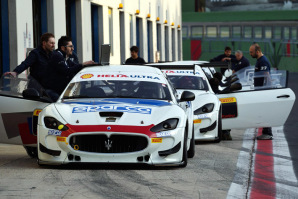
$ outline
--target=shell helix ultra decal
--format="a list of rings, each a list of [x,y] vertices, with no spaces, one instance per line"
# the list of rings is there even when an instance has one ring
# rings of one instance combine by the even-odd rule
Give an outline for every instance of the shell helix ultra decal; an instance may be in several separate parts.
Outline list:
[[[238,116],[237,101],[235,97],[232,97],[228,98],[219,98],[220,102],[221,100],[222,106],[222,117],[223,119],[228,118],[236,118]]]

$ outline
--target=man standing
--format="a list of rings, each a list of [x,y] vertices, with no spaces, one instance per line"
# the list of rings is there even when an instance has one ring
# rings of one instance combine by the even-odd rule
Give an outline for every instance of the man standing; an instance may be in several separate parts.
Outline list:
[[[232,62],[233,63],[234,63],[232,70],[233,72],[234,73],[242,69],[243,68],[250,66],[249,60],[243,56],[243,55],[242,51],[238,50],[235,53],[235,57],[237,58],[233,59],[235,58],[225,58],[223,59],[228,60]]]
[[[82,63],[84,64],[79,64],[72,60],[71,58],[73,53],[74,47],[72,43],[72,39],[70,37],[66,36],[62,36],[58,41],[58,48],[57,50],[53,52],[53,55],[51,60],[49,64],[49,72],[45,82],[46,84],[45,88],[46,88],[47,93],[49,93],[51,97],[54,101],[56,101],[67,85],[70,81],[83,67],[83,65],[91,64],[95,64],[94,63],[93,61],[89,61]]]
[[[231,53],[231,49],[228,45],[226,48],[225,46],[224,54],[222,54],[210,60],[210,62],[220,62],[220,61],[224,62],[231,61],[231,59],[236,59],[235,55],[232,55]],[[226,69],[222,68],[221,69],[221,72],[223,75]]]
[[[254,86],[263,86],[266,79],[268,82],[270,75],[270,64],[268,60],[263,54],[261,50],[261,48],[258,44],[254,44],[250,46],[249,51],[252,58],[256,58],[258,60],[257,61],[255,65],[255,74],[260,72],[263,77],[254,78]],[[273,136],[271,127],[264,127],[262,131],[262,135],[258,136],[257,139],[260,140],[272,140]],[[266,78],[264,77],[267,76]]]
[[[51,33],[46,33],[41,36],[41,45],[35,49],[31,51],[26,59],[11,72],[7,72],[3,74],[6,75],[11,75],[14,77],[21,73],[30,67],[30,75],[42,85],[44,85],[43,82],[44,78],[47,76],[48,64],[50,60],[52,55],[52,51],[54,50],[55,46],[55,38],[53,34]]]
[[[130,48],[131,56],[131,57],[126,60],[125,64],[130,64],[135,65],[140,64],[144,64],[146,63],[143,58],[139,57],[138,54],[139,50],[137,46],[133,46]]]

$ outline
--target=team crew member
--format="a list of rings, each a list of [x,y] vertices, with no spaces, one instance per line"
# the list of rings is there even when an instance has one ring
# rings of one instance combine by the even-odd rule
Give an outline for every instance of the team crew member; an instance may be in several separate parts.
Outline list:
[[[210,60],[210,62],[227,62],[231,60],[232,59],[236,59],[235,55],[232,55],[231,53],[231,49],[228,45],[226,48],[225,46],[224,54],[222,54]],[[223,75],[226,69],[222,68],[221,69],[221,72]]]
[[[131,57],[126,60],[125,64],[137,65],[138,64],[144,64],[146,63],[143,58],[139,57],[138,54],[139,50],[137,46],[133,46],[130,48],[131,56]]]
[[[57,100],[59,96],[63,91],[72,78],[84,67],[82,66],[87,64],[91,64],[95,63],[92,61],[88,61],[81,64],[76,63],[70,59],[73,53],[74,47],[72,43],[72,39],[70,37],[66,36],[62,36],[58,41],[58,49],[52,53],[54,54],[53,55],[51,60],[49,64],[49,73],[46,79],[46,87],[47,93],[49,93],[52,99],[55,101]]]
[[[235,57],[237,58],[225,58],[225,60],[229,60],[230,61],[234,64],[232,69],[233,73],[234,73],[246,67],[250,66],[249,60],[243,56],[243,52],[239,50],[238,49],[235,53]]]
[[[269,81],[270,77],[270,64],[268,60],[263,54],[261,50],[261,48],[258,44],[254,44],[250,46],[249,51],[252,58],[256,58],[257,60],[256,64],[255,65],[255,73],[261,73],[261,75],[266,76],[268,77],[264,77],[254,78],[254,86],[263,86],[265,82],[265,81]],[[256,138],[259,140],[272,140],[273,136],[271,127],[264,127],[262,131],[262,135],[261,135]]]
[[[21,73],[27,69],[30,68],[30,75],[42,85],[44,86],[43,81],[46,76],[47,76],[48,64],[51,59],[52,55],[52,51],[54,50],[55,46],[55,38],[53,34],[51,33],[46,33],[41,36],[41,45],[35,49],[31,51],[26,59],[11,72],[7,72],[3,74],[6,75],[11,75],[14,77]]]

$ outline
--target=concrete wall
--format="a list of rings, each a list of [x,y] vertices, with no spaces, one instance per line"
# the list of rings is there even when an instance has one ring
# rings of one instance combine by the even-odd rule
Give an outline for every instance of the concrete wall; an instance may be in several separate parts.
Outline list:
[[[112,51],[110,60],[111,64],[120,64],[121,60],[121,56],[126,59],[130,57],[130,53],[129,49],[131,44],[136,45],[136,19],[137,17],[142,19],[141,29],[142,39],[140,43],[140,55],[148,62],[148,45],[150,45],[150,53],[151,61],[155,60],[155,56],[157,49],[157,23],[161,24],[162,33],[160,38],[161,44],[160,60],[165,62],[165,48],[169,50],[169,61],[173,61],[174,56],[177,61],[178,57],[182,57],[182,50],[178,48],[178,39],[177,35],[178,25],[182,27],[181,20],[181,0],[115,0],[111,1],[105,0],[75,0],[76,8],[76,26],[77,44],[76,48],[80,62],[92,60],[91,5],[98,5],[100,10],[99,15],[99,19],[102,30],[99,30],[99,37],[100,44],[106,44],[110,41],[108,8],[112,9],[112,16],[113,20],[112,27]],[[26,52],[26,48],[33,48],[33,36],[32,0],[9,0],[9,11],[10,55],[10,69],[12,70],[25,59]],[[66,35],[66,16],[65,1],[59,0],[47,0],[47,26],[48,32],[52,32],[56,38],[56,48],[59,39],[62,35]],[[123,12],[124,20],[123,42],[124,46],[120,47],[120,12]],[[148,44],[147,23],[149,20],[152,24],[150,35],[152,35],[150,44]],[[169,26],[169,31],[167,36],[169,40],[167,47],[164,46],[165,42],[164,27]],[[172,28],[176,37],[174,42],[171,41],[172,35]],[[132,33],[130,27],[130,18],[132,18],[133,26]],[[172,53],[172,43],[175,43],[175,51]],[[119,3],[123,3],[123,9],[119,9]],[[139,14],[135,13],[139,10]],[[167,20],[167,24],[163,23]]]

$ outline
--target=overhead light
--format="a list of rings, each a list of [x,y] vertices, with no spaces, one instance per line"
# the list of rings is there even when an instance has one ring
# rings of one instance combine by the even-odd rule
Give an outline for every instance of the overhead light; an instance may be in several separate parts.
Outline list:
[[[157,16],[156,21],[160,21],[160,18],[158,17]]]
[[[180,28],[180,25],[178,25],[177,28]]]
[[[171,26],[174,26],[174,22],[172,22]]]
[[[164,22],[164,24],[167,24],[168,23],[166,19]]]
[[[124,4],[120,3],[118,9],[123,9],[123,5]]]
[[[150,18],[151,16],[149,12],[147,15],[147,18]]]
[[[140,12],[140,10],[136,10],[136,13],[134,14],[138,15]]]

